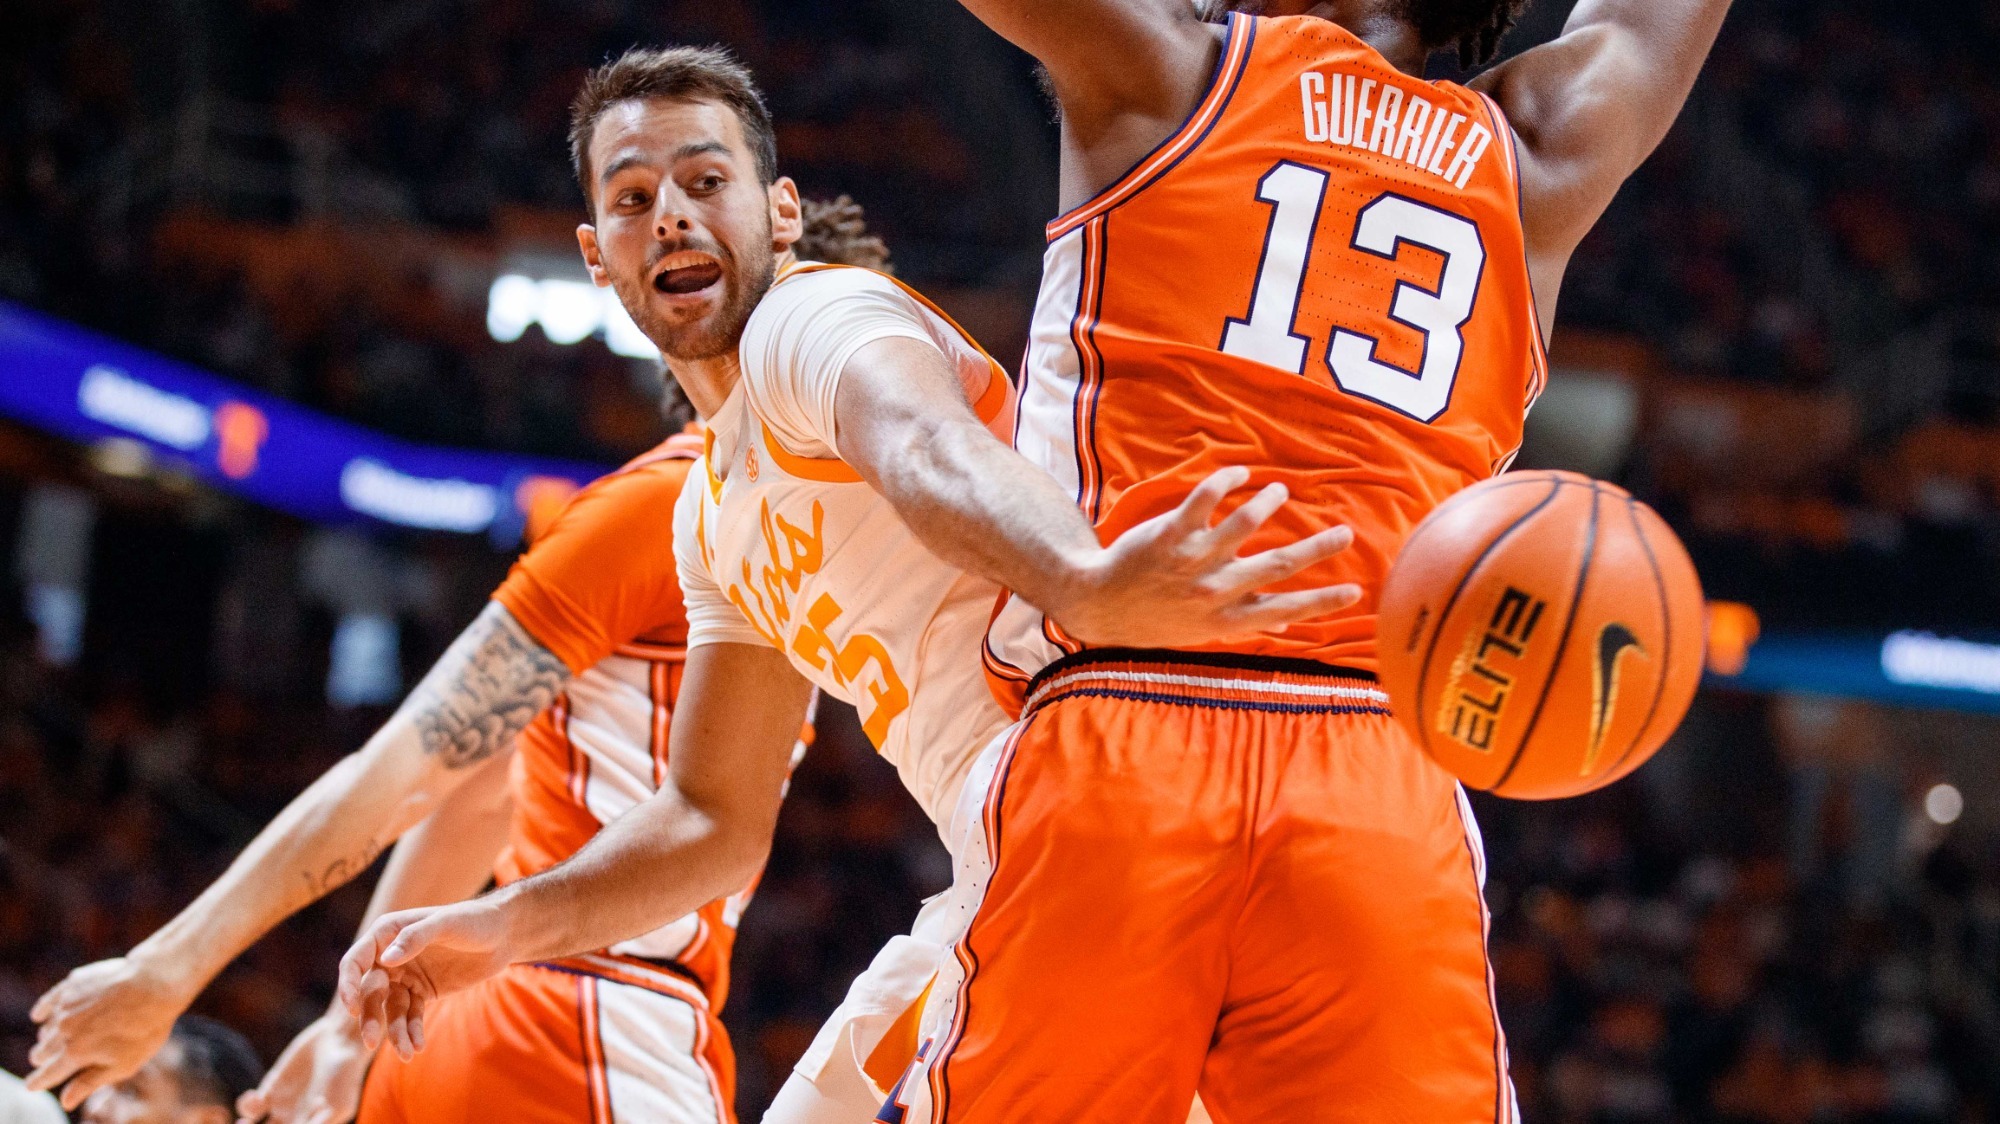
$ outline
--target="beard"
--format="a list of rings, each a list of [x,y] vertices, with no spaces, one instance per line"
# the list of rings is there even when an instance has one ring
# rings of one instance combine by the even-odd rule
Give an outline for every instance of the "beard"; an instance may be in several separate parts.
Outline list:
[[[668,360],[694,361],[711,359],[737,349],[746,321],[775,280],[776,255],[771,244],[771,224],[767,214],[764,233],[741,258],[719,243],[693,236],[672,244],[656,243],[639,273],[616,280],[614,289],[636,325]],[[654,270],[667,255],[683,251],[696,251],[714,256],[722,267],[722,293],[719,303],[705,315],[678,322],[660,314],[650,299],[655,290]]]

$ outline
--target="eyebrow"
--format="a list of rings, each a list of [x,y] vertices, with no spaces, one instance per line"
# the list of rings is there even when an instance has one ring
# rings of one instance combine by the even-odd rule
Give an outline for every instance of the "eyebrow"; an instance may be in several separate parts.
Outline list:
[[[712,140],[685,144],[675,150],[670,158],[670,164],[696,156],[711,154],[729,154],[730,150],[725,144]],[[600,186],[607,186],[614,177],[626,169],[647,163],[646,157],[638,153],[628,153],[607,165],[600,176]]]

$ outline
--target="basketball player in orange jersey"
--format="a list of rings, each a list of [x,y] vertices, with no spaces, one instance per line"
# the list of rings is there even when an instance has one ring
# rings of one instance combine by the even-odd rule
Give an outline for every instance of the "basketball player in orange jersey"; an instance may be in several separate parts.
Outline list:
[[[553,865],[659,786],[684,663],[687,623],[673,564],[670,513],[703,440],[690,432],[677,436],[574,496],[519,561],[489,605],[375,738],[301,795],[208,892],[126,957],[77,969],[34,1009],[43,1026],[32,1080],[76,1104],[145,1064],[206,981],[277,922],[366,869],[385,842],[401,836],[363,924],[383,912],[468,898],[493,878],[504,884]],[[734,1062],[717,1016],[728,988],[728,957],[746,892],[589,955],[515,969],[436,1014],[441,1044],[408,1064],[388,1050],[371,1063],[354,1021],[337,1008],[305,1031],[240,1108],[245,1117],[285,1122],[390,1121],[725,1121],[732,1118]],[[802,248],[825,259],[880,266],[887,252],[861,228],[859,209],[844,202],[804,205]]]
[[[672,518],[689,624],[687,661],[661,790],[556,867],[469,902],[382,916],[343,960],[340,991],[370,1044],[386,1037],[404,1058],[448,1033],[427,1012],[522,962],[546,962],[642,933],[749,877],[767,852],[790,740],[811,687],[857,706],[864,731],[945,835],[980,807],[1008,720],[988,691],[977,654],[1003,583],[1049,609],[1073,631],[1110,643],[1188,644],[1281,626],[1347,605],[1358,592],[1342,586],[1260,593],[1344,548],[1349,533],[1333,528],[1260,553],[1240,555],[1242,541],[1285,502],[1283,488],[1265,488],[1218,521],[1213,510],[1248,474],[1226,469],[1197,484],[1171,512],[1104,544],[1058,485],[1005,444],[1011,390],[1003,370],[937,308],[886,275],[796,260],[796,188],[777,174],[770,125],[746,73],[716,51],[631,51],[589,76],[573,113],[572,150],[593,214],[578,234],[586,262],[659,349],[708,425],[706,451]],[[920,1002],[938,956],[914,965],[893,954],[894,978],[850,994],[854,1036],[838,1017],[770,1120],[867,1120],[881,1095],[854,1100],[901,1014]],[[821,1079],[841,1067],[863,1071],[834,1087]]]
[[[1445,497],[1508,466],[1547,371],[1543,343],[1568,255],[1676,117],[1728,7],[1727,0],[1581,0],[1561,37],[1484,73],[1470,86],[1422,80],[1432,53],[1453,48],[1468,67],[1487,63],[1525,0],[1264,0],[1209,23],[1184,0],[962,0],[967,8],[1043,63],[1062,112],[1061,217],[1052,222],[1015,433],[1017,449],[1061,479],[1106,539],[1153,517],[1219,464],[1244,464],[1294,497],[1250,545],[1346,523],[1356,546],[1298,580],[1357,583],[1367,595],[1354,607],[1246,641],[1174,651],[1106,651],[1017,597],[998,614],[985,653],[997,686],[1023,711],[979,836],[956,848],[966,927],[928,1014],[929,1043],[883,1121],[1172,1121],[1195,1088],[1221,1122],[1510,1122],[1516,1115],[1485,954],[1481,848],[1461,791],[1391,721],[1375,683],[1375,598],[1406,534]]]

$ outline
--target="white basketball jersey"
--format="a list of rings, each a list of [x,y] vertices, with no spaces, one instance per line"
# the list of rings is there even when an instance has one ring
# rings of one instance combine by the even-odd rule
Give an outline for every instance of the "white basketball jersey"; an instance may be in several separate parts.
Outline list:
[[[890,337],[929,341],[953,364],[982,418],[1005,431],[1012,391],[1003,371],[941,311],[891,278],[863,269],[808,264],[784,273],[751,317],[741,345],[742,380],[709,422],[708,446],[676,505],[675,546],[689,622],[689,647],[722,641],[776,646],[819,689],[856,707],[864,730],[935,823],[948,824],[958,787],[975,754],[1008,722],[985,683],[979,657],[983,633],[1001,590],[938,559],[919,542],[887,501],[837,456],[832,403],[841,371],[861,347]]]

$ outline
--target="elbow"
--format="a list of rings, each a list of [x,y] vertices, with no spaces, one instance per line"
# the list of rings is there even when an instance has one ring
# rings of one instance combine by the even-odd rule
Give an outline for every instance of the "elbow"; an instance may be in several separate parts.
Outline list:
[[[753,883],[761,872],[770,852],[776,817],[776,808],[747,807],[735,800],[712,803],[684,798],[682,813],[693,812],[697,826],[691,838],[683,833],[683,840],[700,839],[695,849],[701,856],[692,869],[699,871],[699,893],[705,901],[733,895]],[[682,852],[692,858],[693,852]]]
[[[752,885],[760,876],[768,860],[772,844],[772,830],[757,831],[747,828],[725,832],[720,842],[716,867],[716,898],[737,893]]]

